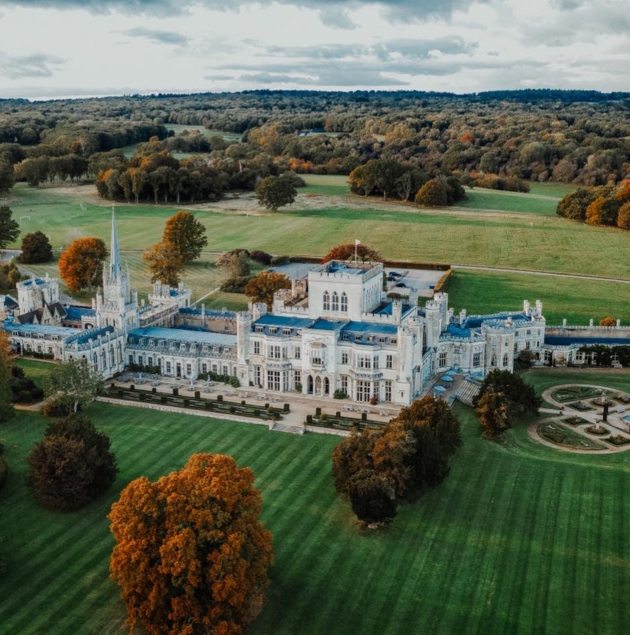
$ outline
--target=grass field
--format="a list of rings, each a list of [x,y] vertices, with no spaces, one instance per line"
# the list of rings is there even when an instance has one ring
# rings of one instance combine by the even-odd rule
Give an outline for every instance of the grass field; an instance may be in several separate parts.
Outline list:
[[[530,188],[530,194],[538,195],[551,196],[560,199],[576,190],[578,185],[559,183],[541,183],[534,181],[528,181]]]
[[[447,290],[449,294],[449,303],[457,312],[465,307],[469,315],[521,309],[524,299],[529,299],[532,303],[539,298],[543,303],[543,312],[549,325],[562,325],[562,319],[567,318],[569,324],[580,325],[588,325],[590,318],[594,318],[596,325],[603,317],[610,316],[621,319],[623,324],[630,325],[630,284],[564,278],[560,279],[547,276],[457,270],[451,277]]]
[[[22,368],[25,372],[28,378],[32,379],[37,386],[43,388],[45,379],[48,375],[53,367],[53,364],[47,362],[29,359],[15,359],[14,364]]]
[[[505,192],[479,188],[467,190],[467,199],[457,204],[460,208],[524,213],[555,217],[558,199],[548,198],[542,198],[534,194]]]
[[[300,176],[304,179],[307,184],[305,188],[301,188],[297,191],[302,194],[315,194],[329,196],[342,196],[350,193],[348,182],[348,177],[344,175],[323,175],[305,174]]]
[[[503,446],[480,440],[474,415],[464,406],[455,407],[463,425],[464,446],[456,456],[448,481],[412,505],[402,506],[392,527],[383,533],[362,532],[357,528],[347,502],[335,494],[330,473],[330,454],[338,439],[313,435],[298,437],[270,432],[262,427],[96,404],[91,413],[96,424],[111,436],[122,472],[112,492],[80,513],[56,514],[37,508],[25,489],[25,455],[43,432],[45,422],[36,415],[22,415],[0,429],[11,476],[0,498],[2,547],[8,567],[0,582],[0,623],[6,633],[61,635],[123,635],[124,611],[116,588],[107,578],[107,561],[113,545],[105,516],[123,485],[141,474],[153,479],[181,466],[197,450],[232,454],[240,465],[251,465],[264,498],[263,518],[274,536],[275,558],[268,604],[248,634],[255,635],[387,634],[582,635],[621,635],[630,629],[630,612],[625,599],[630,591],[628,526],[630,510],[625,494],[630,474],[630,455],[580,456],[565,454],[533,442],[523,428],[512,430]],[[527,376],[537,387],[566,382],[566,375],[537,372]],[[621,376],[597,374],[597,382],[615,387]],[[589,372],[579,376],[588,382]]]

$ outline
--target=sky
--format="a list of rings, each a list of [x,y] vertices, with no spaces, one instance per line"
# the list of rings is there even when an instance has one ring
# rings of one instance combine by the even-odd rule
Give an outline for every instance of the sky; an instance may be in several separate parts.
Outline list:
[[[630,14],[628,0],[275,0],[0,0],[0,97],[53,98],[163,92],[235,91],[264,88],[329,90],[406,89],[463,93],[488,90],[530,88],[594,89],[604,91],[630,91]]]

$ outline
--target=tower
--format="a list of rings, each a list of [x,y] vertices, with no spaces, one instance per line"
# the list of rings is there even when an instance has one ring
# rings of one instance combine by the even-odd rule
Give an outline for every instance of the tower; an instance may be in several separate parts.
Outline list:
[[[110,261],[103,266],[103,293],[97,293],[97,322],[100,327],[110,325],[116,328],[122,328],[126,327],[133,328],[138,325],[139,319],[138,312],[137,293],[131,291],[129,269],[123,271],[120,253],[115,216],[115,212],[112,208],[112,221],[110,251]]]

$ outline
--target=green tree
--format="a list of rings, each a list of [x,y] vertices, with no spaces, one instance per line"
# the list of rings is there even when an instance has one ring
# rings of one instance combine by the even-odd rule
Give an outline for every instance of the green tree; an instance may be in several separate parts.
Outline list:
[[[12,164],[8,161],[0,158],[0,195],[8,193],[13,187],[15,183],[15,179],[14,170]]]
[[[42,231],[26,234],[22,239],[21,252],[19,259],[23,264],[30,264],[50,262],[53,258],[53,254],[52,247],[48,238]]]
[[[4,331],[0,331],[0,423],[3,423],[13,418],[15,414],[14,408],[12,404],[11,377],[11,365],[10,346],[8,336]]]
[[[111,451],[109,438],[104,433],[98,432],[91,422],[84,416],[73,415],[51,423],[48,427],[42,441],[37,443],[27,458],[29,469],[28,484],[36,499],[47,508],[65,512],[79,509],[106,492],[114,481],[118,470],[115,456]]]
[[[85,359],[71,360],[54,366],[45,383],[45,392],[52,401],[60,405],[65,412],[76,413],[80,408],[84,410],[97,397],[102,385],[102,377],[98,371],[92,370]]]
[[[374,466],[372,456],[375,444],[382,435],[382,431],[365,428],[360,432],[354,430],[350,436],[342,440],[333,450],[332,463],[332,471],[335,487],[339,493],[347,493],[350,479],[357,473],[363,470],[372,470]]]
[[[385,525],[392,522],[397,513],[396,504],[392,490],[386,479],[373,470],[362,470],[352,476],[348,483],[348,493],[353,511],[361,523],[368,526],[377,525]]]
[[[180,254],[184,264],[188,264],[200,256],[203,248],[207,245],[206,229],[201,222],[197,220],[193,214],[189,212],[180,211],[172,217],[167,220],[163,235],[163,244],[171,247]]]
[[[595,199],[597,195],[594,190],[583,188],[579,188],[559,201],[556,213],[560,216],[574,220],[584,221],[586,217],[586,211],[589,206]]]
[[[264,206],[267,210],[276,212],[279,208],[293,203],[297,195],[297,191],[291,179],[283,177],[268,176],[260,182],[256,189],[256,196],[260,205]]]
[[[111,579],[122,588],[122,598],[128,612],[128,626],[132,631],[138,622],[151,635],[213,634],[218,635],[238,635],[252,622],[261,610],[269,583],[268,570],[273,562],[272,537],[259,520],[262,499],[259,491],[254,488],[254,474],[250,468],[239,468],[231,456],[196,454],[189,459],[184,467],[152,482],[144,476],[134,480],[124,490],[110,511],[111,530],[116,543],[110,561]]]
[[[13,218],[13,211],[7,206],[0,206],[0,249],[4,249],[9,244],[15,241],[18,237],[20,233],[19,225]]]

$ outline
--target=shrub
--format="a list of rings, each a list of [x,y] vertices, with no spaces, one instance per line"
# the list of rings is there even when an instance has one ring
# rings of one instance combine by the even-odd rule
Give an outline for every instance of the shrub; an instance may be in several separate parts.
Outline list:
[[[348,396],[344,389],[336,389],[333,394],[333,398],[336,399],[344,399]]]
[[[353,476],[348,483],[348,492],[352,508],[359,521],[367,525],[380,524],[389,524],[395,518],[397,511],[392,489],[385,479],[372,470],[362,470]]]
[[[422,205],[429,207],[446,206],[448,203],[448,196],[446,184],[441,179],[431,179],[424,184],[418,191],[415,198],[415,204]]]
[[[255,250],[250,252],[250,259],[263,265],[267,266],[271,264],[273,259],[272,255],[260,250]]]
[[[280,256],[274,256],[272,259],[270,264],[273,266],[282,265],[290,263],[290,257],[288,256],[278,255]]]
[[[254,276],[242,276],[240,277],[233,277],[229,278],[220,285],[220,290],[227,293],[237,293],[242,294],[248,282],[254,278]]]
[[[41,411],[44,416],[50,418],[56,418],[65,417],[71,414],[71,413],[68,407],[57,402],[50,400],[52,401],[47,401]]]

